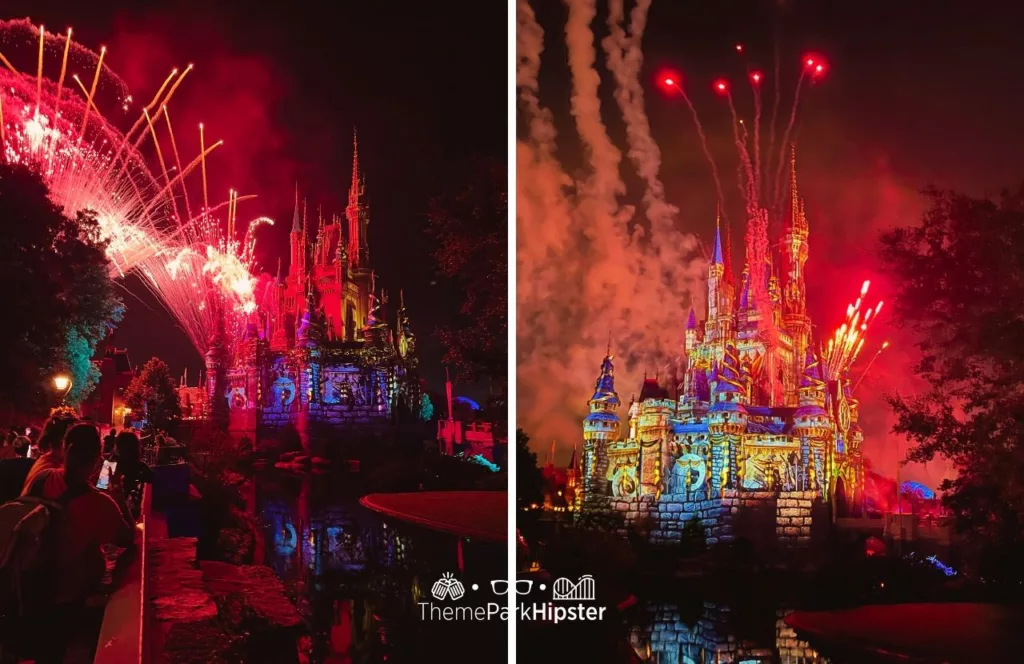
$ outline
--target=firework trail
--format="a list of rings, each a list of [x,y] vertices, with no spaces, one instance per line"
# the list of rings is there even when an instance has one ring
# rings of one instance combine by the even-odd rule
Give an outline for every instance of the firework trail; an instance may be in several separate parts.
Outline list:
[[[738,180],[738,185],[746,203],[747,217],[753,217],[759,209],[759,203],[754,185],[755,180],[748,150],[747,150],[745,137],[741,137],[740,130],[742,123],[738,116],[728,85],[724,81],[720,81],[715,84],[715,89],[726,97],[731,116],[735,143],[739,154],[742,173],[746,179],[741,176]]]
[[[254,230],[270,221],[264,217],[253,221],[241,242],[230,242],[219,236],[219,222],[212,214],[221,207],[205,208],[194,218],[187,202],[187,175],[202,164],[206,192],[205,157],[223,142],[201,147],[201,154],[183,168],[168,114],[168,103],[192,66],[180,73],[173,71],[125,134],[100,109],[111,101],[126,113],[134,102],[123,81],[105,64],[106,48],[96,53],[72,41],[70,28],[65,36],[52,34],[26,20],[0,22],[0,59],[6,68],[0,71],[0,156],[6,163],[27,165],[42,175],[48,186],[52,200],[69,214],[88,209],[96,214],[102,238],[106,241],[112,279],[135,270],[182,327],[198,351],[205,352],[210,332],[217,328],[220,310],[234,323],[236,318],[254,313],[254,279],[245,275],[253,270]],[[174,176],[168,169],[157,130],[158,113],[164,113],[174,158]],[[70,73],[82,96],[63,91],[67,74],[77,69],[92,76],[88,89],[76,73]],[[152,140],[160,170],[158,175],[151,170],[141,148],[147,136]],[[46,52],[60,54],[59,76],[55,82],[46,77]],[[228,204],[232,225],[238,202],[247,198],[231,194]],[[28,62],[30,52],[34,67],[19,70],[7,56]],[[187,214],[181,215],[173,188],[180,187]]]
[[[754,176],[755,174],[754,190],[759,198],[762,192],[761,157],[761,147],[760,130],[762,107],[760,89],[760,84],[762,77],[760,72],[755,71],[750,74],[751,85],[753,93],[755,110],[754,123],[754,141],[755,161]]]
[[[867,332],[881,311],[883,302],[879,301],[875,307],[862,312],[861,307],[870,285],[870,281],[864,281],[859,296],[854,303],[848,305],[844,322],[835,332],[822,352],[823,365],[829,380],[841,380],[847,378],[851,367],[856,361],[864,345]],[[887,341],[878,350],[865,371],[869,368],[881,351],[888,347]]]
[[[684,100],[691,113],[694,124],[697,131],[703,153],[710,166],[715,185],[719,208],[721,210],[724,203],[724,196],[716,162],[709,148],[706,135],[698,113],[695,107],[686,93],[680,82],[673,78],[669,77],[663,81],[668,88],[677,90]],[[723,217],[727,219],[727,215],[723,212]]]
[[[782,137],[774,180],[774,187],[771,201],[776,210],[779,208],[784,194],[782,182],[783,182],[783,172],[785,164],[785,154],[792,128],[795,123],[800,96],[801,89],[806,76],[807,70],[802,70],[798,80],[788,123]],[[813,61],[808,60],[810,67]]]

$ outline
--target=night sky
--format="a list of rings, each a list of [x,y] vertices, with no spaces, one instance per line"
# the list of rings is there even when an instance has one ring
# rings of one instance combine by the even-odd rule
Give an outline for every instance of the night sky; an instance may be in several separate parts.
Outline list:
[[[429,199],[461,188],[473,158],[507,159],[507,12],[502,2],[463,3],[457,12],[429,3],[404,3],[401,11],[387,3],[343,3],[327,12],[317,3],[180,3],[125,1],[80,3],[16,2],[4,4],[6,18],[28,17],[55,32],[73,27],[75,41],[95,49],[107,45],[107,63],[127,82],[140,105],[148,101],[172,68],[195,65],[169,106],[182,152],[198,154],[198,122],[204,122],[208,143],[222,137],[226,144],[208,160],[211,203],[225,198],[229,187],[260,198],[238,205],[240,222],[268,214],[278,225],[261,233],[256,252],[266,270],[275,271],[278,257],[288,260],[288,239],[296,179],[312,216],[321,204],[325,214],[343,213],[351,172],[353,127],[358,128],[360,161],[370,205],[370,249],[379,285],[387,289],[393,303],[402,287],[419,348],[422,370],[432,389],[443,391],[444,372],[434,331],[458,310],[458,294],[435,277],[430,241],[423,231]],[[197,377],[202,361],[154,298],[129,277],[125,299],[129,309],[113,340],[138,365],[155,355],[167,360],[175,374],[188,367],[190,383]],[[481,386],[456,386],[456,392],[481,400],[485,393]]]
[[[676,228],[699,236],[707,244],[713,236],[716,199],[709,166],[701,151],[690,114],[681,98],[667,94],[656,84],[666,70],[679,74],[700,115],[721,174],[732,231],[736,271],[742,270],[742,203],[736,187],[737,159],[726,102],[711,90],[719,76],[730,81],[738,113],[750,122],[753,100],[746,73],[756,68],[773,77],[773,39],[779,35],[783,89],[782,112],[788,115],[802,55],[815,52],[829,64],[823,81],[803,90],[796,132],[798,173],[810,225],[808,302],[819,336],[830,336],[864,279],[873,280],[867,305],[888,296],[885,278],[879,273],[874,252],[879,232],[896,224],[916,224],[927,202],[918,193],[929,184],[982,196],[1024,182],[1024,140],[1019,111],[1024,100],[1024,46],[1017,28],[1024,23],[1024,7],[1010,3],[928,2],[674,2],[654,0],[642,42],[644,106],[662,158],[661,173],[668,202],[680,208]],[[885,473],[892,475],[898,442],[888,433],[893,419],[880,394],[889,391],[913,392],[917,387],[910,368],[914,358],[912,347],[884,314],[870,336],[875,343],[890,338],[894,346],[882,355],[858,391],[866,452]],[[531,3],[545,32],[539,79],[542,103],[552,110],[558,132],[558,157],[567,173],[580,176],[584,161],[569,105],[571,89],[564,30],[567,12],[563,2],[536,0]],[[599,41],[596,46],[602,116],[612,142],[621,150],[626,146],[623,120],[612,96],[614,86]],[[594,332],[592,367],[573,416],[583,416],[604,348],[607,330]],[[639,205],[643,185],[625,156],[620,171],[629,191],[622,201]],[[935,486],[945,470],[935,463],[929,468],[913,468],[908,475]],[[593,26],[598,41],[607,34],[603,1]],[[624,401],[640,386],[616,382]],[[559,441],[559,460],[567,459],[573,441]],[[520,425],[536,424],[541,418],[520,414]],[[546,436],[535,449],[546,450],[551,438]],[[745,56],[737,55],[735,44],[743,43]],[[866,348],[861,367],[871,358]]]

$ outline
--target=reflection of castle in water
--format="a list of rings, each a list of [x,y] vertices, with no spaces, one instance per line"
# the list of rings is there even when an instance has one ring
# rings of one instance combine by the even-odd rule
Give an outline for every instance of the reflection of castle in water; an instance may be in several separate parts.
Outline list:
[[[768,629],[768,625],[755,637],[739,637],[728,607],[705,602],[697,619],[691,625],[684,622],[678,606],[673,604],[656,604],[648,605],[641,625],[633,627],[630,634],[631,646],[644,661],[660,664],[828,664],[828,660],[821,656],[804,641],[798,639],[794,630],[785,624],[783,611],[775,615],[773,635]]]
[[[504,545],[484,549],[467,542],[464,549],[458,538],[390,523],[358,504],[353,497],[340,497],[330,490],[329,477],[318,483],[306,477],[297,488],[284,483],[255,481],[250,506],[260,521],[265,540],[266,564],[272,568],[292,591],[298,608],[311,630],[310,663],[353,662],[418,662],[423,652],[434,652],[457,637],[449,632],[460,627],[458,623],[423,622],[417,602],[430,600],[430,587],[445,571],[457,574],[468,587],[471,578],[485,588],[505,567]],[[479,625],[471,635],[461,637],[461,643],[504,643],[505,623],[497,621]],[[488,599],[485,593],[470,593],[460,605]]]

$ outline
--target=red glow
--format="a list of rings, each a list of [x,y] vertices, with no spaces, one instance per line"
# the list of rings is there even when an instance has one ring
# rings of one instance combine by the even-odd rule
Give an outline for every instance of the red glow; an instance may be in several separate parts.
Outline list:
[[[740,53],[744,52],[744,48],[742,44],[736,44],[735,47],[736,51]]]
[[[727,92],[728,88],[727,84],[724,80],[720,80],[715,82],[714,87],[717,91],[722,93]]]
[[[667,94],[677,94],[680,90],[680,85],[682,81],[682,77],[678,72],[671,70],[663,70],[657,74],[656,83]]]
[[[751,79],[753,83],[760,83],[760,82],[762,78],[762,74],[756,71],[751,74]]]

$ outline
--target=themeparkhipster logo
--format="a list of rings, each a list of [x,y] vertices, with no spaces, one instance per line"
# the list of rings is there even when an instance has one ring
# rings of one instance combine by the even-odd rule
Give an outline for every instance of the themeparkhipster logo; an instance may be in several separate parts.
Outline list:
[[[534,592],[534,580],[520,579],[511,584],[508,580],[500,579],[490,581],[490,592],[499,597],[507,595],[511,585],[520,599],[517,608],[518,620],[530,620],[556,623],[568,621],[602,621],[607,607],[587,604],[596,600],[596,587],[592,575],[584,575],[575,581],[567,578],[558,578],[551,588],[551,600],[528,602],[525,597]],[[486,592],[477,583],[470,584],[468,594],[466,587],[451,573],[445,573],[431,587],[430,595],[438,602],[420,601],[421,619],[449,621],[459,620],[482,621],[495,619],[508,620],[508,607],[504,602],[488,601],[481,604],[462,603],[469,593]],[[540,593],[547,590],[546,584],[540,583],[535,586]]]

